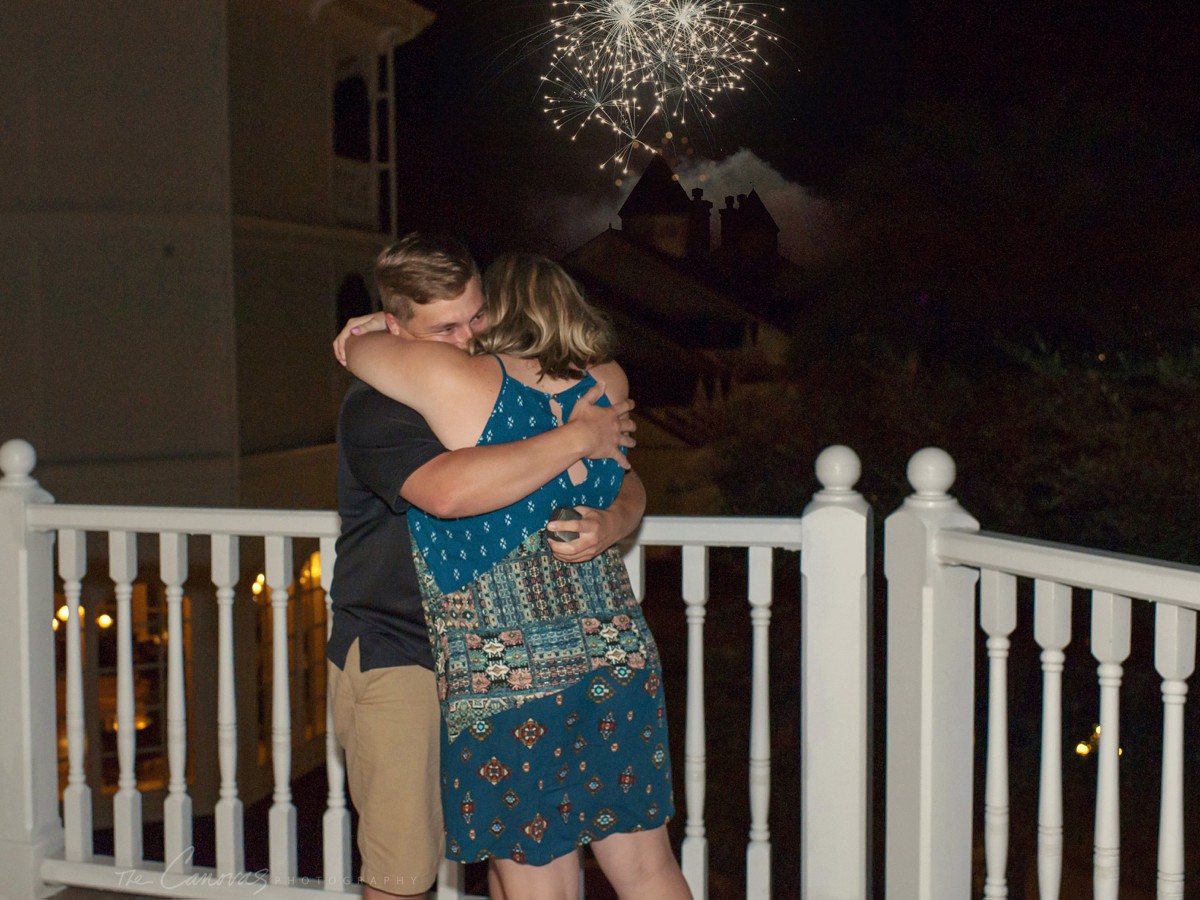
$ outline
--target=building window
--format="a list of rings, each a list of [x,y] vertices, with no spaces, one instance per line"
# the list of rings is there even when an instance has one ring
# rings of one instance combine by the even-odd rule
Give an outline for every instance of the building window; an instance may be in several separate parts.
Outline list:
[[[359,74],[339,79],[334,91],[334,154],[338,157],[363,162],[371,162],[371,108],[367,84]]]
[[[333,147],[331,182],[333,219],[339,224],[356,228],[376,230],[384,234],[394,234],[396,215],[396,189],[394,136],[395,121],[392,85],[393,72],[389,53],[375,56],[373,72],[369,60],[351,56],[338,61],[332,93]]]

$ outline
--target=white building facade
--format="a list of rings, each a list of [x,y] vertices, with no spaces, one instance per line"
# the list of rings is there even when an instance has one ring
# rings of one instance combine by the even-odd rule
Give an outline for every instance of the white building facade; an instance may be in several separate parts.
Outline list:
[[[346,381],[327,350],[340,316],[369,304],[370,261],[394,231],[397,178],[394,154],[393,47],[421,33],[433,16],[409,0],[129,0],[118,4],[17,0],[0,29],[0,122],[0,424],[40,447],[44,483],[56,496],[81,501],[239,505],[329,506],[332,500],[331,448],[337,409]]]
[[[369,309],[372,259],[396,231],[394,49],[428,27],[433,14],[408,0],[128,0],[118,3],[18,0],[5,6],[0,38],[0,361],[0,432],[29,440],[41,450],[43,485],[62,503],[329,508],[334,500],[336,416],[348,378],[332,358],[329,344],[345,316]],[[191,745],[212,746],[217,722],[215,587],[203,582],[176,586],[178,593],[140,584],[166,560],[159,543],[132,540],[126,558],[138,582],[124,598],[97,561],[110,549],[94,537],[81,551],[94,563],[79,587],[83,673],[89,699],[88,774],[100,827],[108,823],[117,779],[117,621],[128,620],[138,735],[136,776],[150,819],[158,819],[166,791],[167,643],[161,636],[174,601],[183,635]],[[325,761],[324,642],[327,614],[316,545],[299,548],[288,573],[293,612],[282,623],[271,615],[261,548],[241,553],[231,624],[243,635],[234,660],[241,671],[256,674],[237,694],[238,781],[248,802],[271,790],[269,747],[278,701],[271,683],[277,632],[286,627],[294,770],[298,775]],[[218,795],[218,771],[204,751],[190,754],[187,777],[198,815],[211,810]],[[54,624],[62,690],[67,615]],[[61,579],[54,609],[66,610]]]

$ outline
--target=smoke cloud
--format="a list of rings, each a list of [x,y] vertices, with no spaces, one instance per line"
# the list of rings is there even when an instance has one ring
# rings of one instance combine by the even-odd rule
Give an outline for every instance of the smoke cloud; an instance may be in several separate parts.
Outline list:
[[[750,150],[744,148],[720,161],[686,160],[673,166],[685,191],[690,195],[693,188],[702,188],[705,199],[712,202],[711,225],[714,242],[719,242],[719,210],[725,206],[725,196],[736,196],[755,190],[780,229],[779,244],[781,254],[799,265],[814,262],[834,250],[838,239],[838,227],[833,207],[829,202],[812,195],[802,186],[789,180]],[[547,204],[543,199],[537,227],[542,240],[549,242],[553,256],[569,252],[610,227],[621,228],[617,213],[640,176],[631,173],[601,203],[591,196],[579,195],[559,196]]]
[[[721,161],[685,161],[676,168],[680,181],[689,193],[697,187],[704,191],[704,198],[714,203],[712,228],[715,240],[719,230],[717,211],[725,206],[725,197],[756,192],[780,229],[779,244],[781,254],[797,264],[813,263],[831,251],[836,241],[837,229],[833,208],[829,202],[811,195],[803,186],[788,180],[768,163],[748,149],[743,148]]]

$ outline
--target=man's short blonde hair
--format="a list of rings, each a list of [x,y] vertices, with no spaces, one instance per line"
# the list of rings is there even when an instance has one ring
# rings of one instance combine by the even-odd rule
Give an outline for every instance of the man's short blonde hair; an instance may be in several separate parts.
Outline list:
[[[470,253],[462,243],[447,236],[414,231],[409,233],[380,253],[375,262],[375,277],[383,310],[404,323],[410,320],[416,306],[454,298],[464,293],[472,279],[479,280],[479,271]]]

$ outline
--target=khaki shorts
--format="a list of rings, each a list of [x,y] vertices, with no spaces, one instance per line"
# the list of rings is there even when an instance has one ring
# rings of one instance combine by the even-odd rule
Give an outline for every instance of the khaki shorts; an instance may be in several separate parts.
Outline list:
[[[444,833],[439,780],[440,712],[433,672],[415,665],[360,671],[358,641],[350,647],[345,672],[330,664],[330,693],[336,737],[345,751],[347,776],[351,797],[359,813],[357,840],[362,859],[361,882],[392,894],[422,894],[434,883],[443,851]]]

